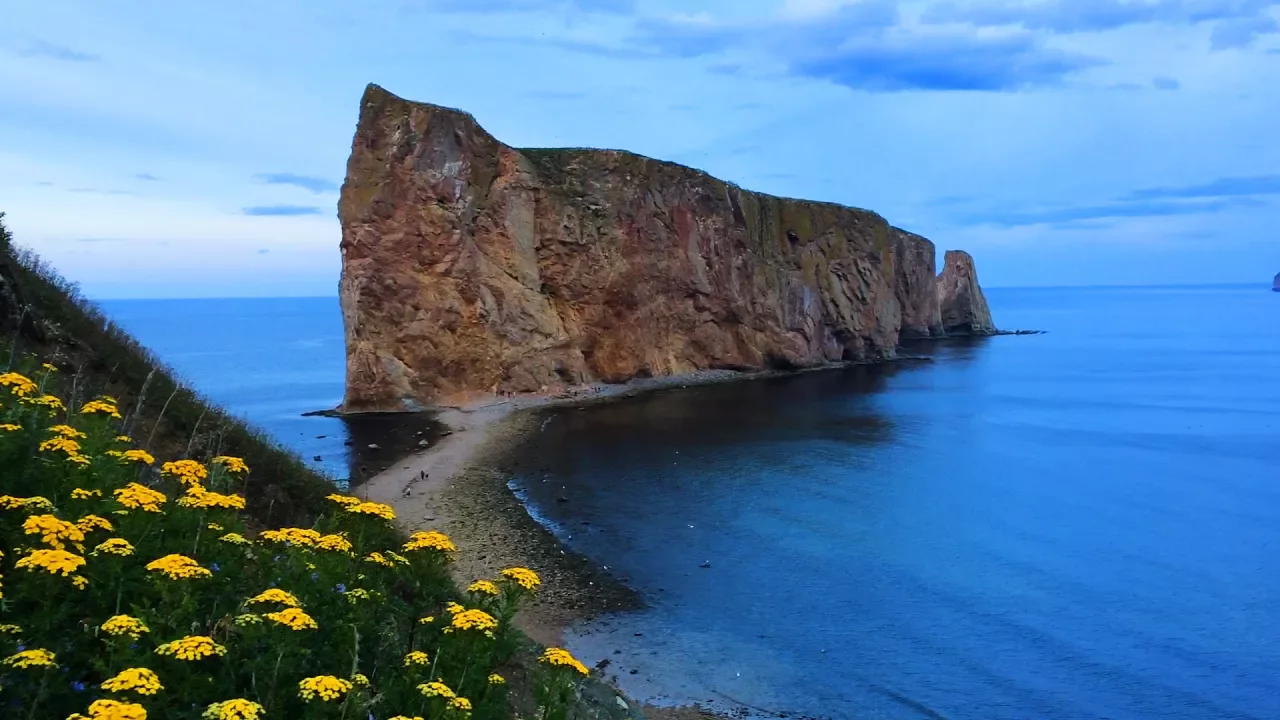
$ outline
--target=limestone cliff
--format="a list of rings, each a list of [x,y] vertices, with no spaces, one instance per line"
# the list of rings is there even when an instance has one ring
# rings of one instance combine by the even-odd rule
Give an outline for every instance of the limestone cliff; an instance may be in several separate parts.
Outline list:
[[[988,335],[995,332],[995,327],[984,295],[978,281],[976,269],[972,258],[966,251],[946,251],[943,270],[937,279],[937,297],[939,302],[942,327],[946,334],[957,335]]]
[[[553,391],[572,385],[711,369],[784,368],[891,357],[900,337],[941,335],[944,323],[935,285],[935,253],[931,241],[892,227],[876,213],[832,204],[786,199],[750,192],[693,169],[620,151],[572,149],[513,149],[492,138],[469,113],[406,101],[370,84],[365,93],[339,205],[343,263],[340,291],[347,345],[346,411],[395,410],[461,402],[497,392]]]

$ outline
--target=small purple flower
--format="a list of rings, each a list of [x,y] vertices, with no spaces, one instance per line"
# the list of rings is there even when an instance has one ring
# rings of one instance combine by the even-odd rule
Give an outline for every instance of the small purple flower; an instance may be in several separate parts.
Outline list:
[[[311,580],[315,581],[319,578],[318,572],[313,572],[311,575]]]
[[[77,681],[72,683],[73,689],[77,692],[82,692],[87,688],[86,684],[82,682]]]
[[[212,572],[217,572],[220,570],[220,566],[218,563],[214,562],[215,563],[211,563],[211,568]]]
[[[333,588],[338,592],[345,593],[347,589],[345,584],[339,583]]]

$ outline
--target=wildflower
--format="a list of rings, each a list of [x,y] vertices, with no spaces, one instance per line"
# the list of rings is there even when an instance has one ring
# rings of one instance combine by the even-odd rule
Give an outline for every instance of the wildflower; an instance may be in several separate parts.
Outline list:
[[[315,541],[315,548],[323,550],[346,553],[351,551],[352,545],[348,539],[342,534],[328,534],[320,537]]]
[[[30,535],[40,535],[43,542],[57,550],[62,550],[64,546],[63,541],[74,543],[81,543],[84,539],[84,532],[74,524],[60,519],[53,515],[43,514],[28,517],[23,524],[24,533]]]
[[[500,594],[499,588],[493,582],[486,580],[478,580],[469,585],[467,589],[468,592],[488,595],[492,596],[496,596]]]
[[[298,607],[290,607],[280,611],[265,614],[265,618],[296,631],[307,629],[317,629],[318,625],[312,617]]]
[[[220,541],[235,545],[251,545],[253,542],[245,538],[240,534],[232,532],[224,535],[219,538]]]
[[[226,655],[226,648],[218,644],[211,638],[207,636],[188,636],[181,639],[163,644],[156,649],[157,653],[163,656],[172,656],[177,659],[186,661],[197,660],[216,655]]]
[[[412,534],[409,540],[404,546],[404,551],[414,551],[424,549],[433,549],[447,553],[456,551],[457,547],[446,535],[437,531],[420,531]]]
[[[193,484],[188,489],[185,495],[177,501],[180,506],[204,509],[217,508],[240,510],[245,509],[245,499],[238,495],[230,495],[207,491],[201,485]]]
[[[325,498],[340,505],[345,508],[354,507],[352,506],[358,505],[362,502],[359,498],[337,494],[329,494]]]
[[[446,604],[446,611],[451,615],[455,615],[461,613],[466,609],[463,606],[455,602],[450,602]]]
[[[526,590],[534,592],[541,583],[539,576],[533,571],[529,569],[521,567],[503,569],[500,574],[506,578],[510,579]]]
[[[584,676],[589,675],[589,670],[566,650],[559,648],[548,648],[539,659],[539,661],[548,665],[569,667],[575,670]]]
[[[362,687],[368,687],[370,683],[367,677],[361,673],[355,673],[351,679],[354,685]]]
[[[93,702],[89,707],[89,717],[75,712],[66,720],[146,720],[147,713],[144,707],[138,704],[123,702],[107,699],[100,699]]]
[[[158,677],[152,670],[145,668],[128,668],[101,684],[101,688],[113,692],[123,692],[132,691],[142,695],[153,695],[164,689],[160,682]]]
[[[435,616],[427,616],[419,619],[419,624],[429,624],[435,621]]]
[[[212,459],[213,463],[223,466],[228,472],[235,473],[249,473],[249,468],[242,458],[227,456],[217,456]]]
[[[93,551],[92,554],[106,553],[126,557],[132,555],[135,549],[127,540],[120,538],[111,538],[99,544]]]
[[[394,568],[395,564],[392,562],[381,553],[374,551],[364,558],[364,562],[369,562],[381,565],[387,567]]]
[[[266,714],[263,706],[255,702],[240,698],[210,704],[201,716],[207,720],[258,720]]]
[[[390,521],[395,519],[396,515],[391,507],[384,504],[372,502],[361,502],[354,505],[347,505],[346,511],[355,514],[369,515]]]
[[[427,697],[431,697],[454,698],[456,695],[453,690],[443,683],[438,681],[434,681],[418,685],[417,688],[421,694]]]
[[[83,590],[89,583],[88,579],[80,575],[72,576],[72,583],[75,588],[79,590]]]
[[[494,673],[488,676],[488,683],[491,685],[500,685],[505,684],[505,678],[499,674]]]
[[[48,362],[41,363],[42,368],[49,372],[57,372],[58,368],[54,365]]]
[[[54,549],[36,549],[26,556],[18,560],[16,564],[16,568],[23,568],[33,571],[38,568],[46,570],[49,574],[60,574],[66,577],[85,564],[85,558],[65,551]]]
[[[85,533],[91,532],[98,529],[110,531],[114,528],[108,520],[99,516],[90,514],[77,521],[76,527]]]
[[[69,455],[74,455],[79,454],[81,447],[77,441],[68,437],[59,435],[44,441],[39,444],[38,449],[44,452],[63,452]]]
[[[23,631],[21,627],[15,624],[0,624],[0,634],[21,634]]]
[[[36,667],[56,667],[56,655],[46,649],[36,648],[21,651],[4,659],[0,664],[19,669],[24,669]]]
[[[409,717],[411,716],[397,715],[389,719],[392,720],[424,720],[421,716],[417,716]]]
[[[233,621],[237,626],[245,627],[251,625],[258,625],[262,623],[262,616],[251,613],[245,613],[235,617]]]
[[[405,667],[420,666],[426,666],[429,662],[429,658],[426,652],[415,650],[405,655],[403,663]]]
[[[197,461],[189,459],[183,459],[164,463],[161,468],[161,473],[177,478],[184,484],[199,484],[208,477],[208,471],[206,467]]]
[[[468,712],[472,709],[472,705],[468,699],[464,697],[455,697],[450,699],[449,706],[451,709]]]
[[[261,533],[260,537],[264,540],[276,543],[287,543],[307,547],[314,546],[321,537],[320,533],[312,529],[296,528],[282,528],[275,530],[268,530]]]
[[[350,603],[354,604],[359,600],[364,600],[371,599],[372,595],[368,590],[361,588],[355,588],[351,590],[343,593]]]
[[[155,460],[154,456],[142,449],[130,449],[119,453],[118,457],[121,462],[130,463],[128,462],[150,465],[154,464]],[[108,454],[114,454],[116,451],[108,451]]]
[[[71,491],[70,496],[73,499],[82,500],[97,497],[102,497],[102,490],[92,489],[75,488]]]
[[[126,635],[135,640],[139,638],[141,634],[150,632],[149,628],[139,619],[128,615],[116,615],[103,622],[100,627],[101,631],[111,636],[122,636]]]
[[[319,699],[326,702],[335,700],[341,697],[351,690],[353,686],[350,681],[329,675],[304,678],[299,684],[299,695],[305,700]]]
[[[84,433],[69,425],[63,424],[57,424],[47,429],[54,434],[74,439],[83,439],[88,436]]]
[[[128,444],[133,442],[132,438],[126,435],[119,435],[113,438],[114,441]]]
[[[92,464],[91,458],[82,454],[77,453],[73,454],[68,454],[65,459],[69,462],[83,466]]]
[[[195,560],[180,554],[170,554],[149,563],[146,567],[148,571],[161,573],[172,579],[188,579],[211,576],[211,571],[199,565]]]
[[[5,432],[16,432],[22,429],[20,425],[9,423],[0,424],[0,431]]]
[[[41,496],[35,496],[27,498],[22,498],[6,495],[0,496],[0,508],[5,510],[22,509],[48,511],[53,511],[53,505],[48,499]]]
[[[452,628],[463,630],[475,629],[480,630],[494,630],[498,624],[492,616],[483,610],[473,609],[468,609],[454,615],[451,624]]]
[[[161,512],[160,506],[168,500],[164,494],[134,482],[113,491],[116,501],[128,509],[139,509],[149,512]]]
[[[24,397],[37,390],[37,384],[28,378],[16,372],[7,372],[0,375],[0,386],[4,386],[9,388],[11,394],[21,397]]]
[[[24,398],[23,402],[33,405],[43,406],[47,408],[50,414],[52,414],[59,410],[65,410],[65,406],[60,399],[52,395],[43,395],[35,398]]]
[[[110,398],[103,397],[86,403],[80,410],[81,414],[103,414],[116,419],[122,419],[114,402],[109,402]]]

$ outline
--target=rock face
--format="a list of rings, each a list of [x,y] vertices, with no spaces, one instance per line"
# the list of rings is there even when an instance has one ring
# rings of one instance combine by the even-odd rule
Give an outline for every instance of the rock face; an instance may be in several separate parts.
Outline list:
[[[988,335],[994,333],[995,329],[986,300],[978,281],[976,269],[972,258],[967,252],[952,250],[945,253],[944,269],[937,279],[937,296],[940,307],[941,321],[945,333],[952,335]]]
[[[579,384],[716,369],[786,368],[890,357],[900,338],[938,336],[945,322],[935,287],[935,250],[929,240],[892,227],[876,213],[831,204],[784,199],[747,191],[690,168],[619,151],[571,149],[513,149],[492,138],[468,113],[406,101],[370,84],[364,95],[339,206],[343,263],[340,291],[347,347],[346,411],[398,410],[464,402],[500,392],[554,391]],[[982,299],[969,264],[970,298]],[[946,308],[963,303],[956,294]]]

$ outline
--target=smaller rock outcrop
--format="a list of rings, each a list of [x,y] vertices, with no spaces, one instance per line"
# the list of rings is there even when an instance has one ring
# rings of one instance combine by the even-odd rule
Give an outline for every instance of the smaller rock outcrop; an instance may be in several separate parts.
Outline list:
[[[943,270],[936,280],[936,295],[938,299],[942,326],[947,335],[990,335],[996,332],[989,308],[979,283],[973,259],[966,251],[950,250],[945,253]]]
[[[1280,292],[1280,272],[1275,277],[1273,281],[1273,286],[1272,288],[1273,292]]]

